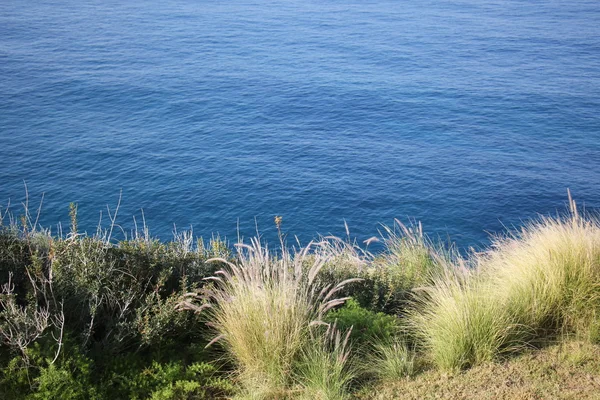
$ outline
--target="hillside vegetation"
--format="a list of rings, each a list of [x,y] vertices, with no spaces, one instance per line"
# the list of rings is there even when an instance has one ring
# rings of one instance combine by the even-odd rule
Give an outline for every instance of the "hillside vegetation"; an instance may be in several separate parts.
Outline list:
[[[406,226],[398,222],[382,232],[383,251],[375,255],[346,240],[326,236],[304,246],[288,246],[278,217],[275,221],[281,241],[274,251],[258,238],[231,246],[217,237],[205,242],[184,231],[167,244],[151,238],[146,228],[119,242],[112,239],[114,224],[91,235],[78,232],[76,206],[72,204],[70,233],[58,237],[39,227],[26,209],[20,219],[5,211],[0,216],[0,397],[4,399],[207,399],[230,398],[244,399],[525,398],[597,398],[600,386],[600,222],[591,216],[581,216],[571,199],[569,215],[533,221],[518,231],[494,238],[489,249],[462,257],[456,250],[430,242],[418,224]]]

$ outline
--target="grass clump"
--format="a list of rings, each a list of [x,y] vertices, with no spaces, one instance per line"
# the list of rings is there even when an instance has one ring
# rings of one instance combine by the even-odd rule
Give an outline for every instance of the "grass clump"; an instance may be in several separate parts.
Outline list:
[[[510,312],[515,322],[529,327],[532,332],[531,341],[561,334],[572,334],[590,340],[598,341],[598,319],[600,315],[600,225],[596,219],[582,219],[575,213],[570,219],[546,218],[523,229],[519,235],[497,240],[493,250],[479,260],[494,288],[493,297]]]
[[[412,290],[429,282],[442,271],[442,260],[446,259],[445,251],[435,246],[423,233],[422,224],[405,225],[396,219],[393,227],[383,226],[385,232],[381,235],[384,246],[384,252],[373,257],[369,267],[366,271],[367,279],[370,284],[369,291],[365,290],[357,293],[356,297],[358,301],[366,306],[370,304],[373,310],[393,314],[403,314],[408,306],[412,297]]]
[[[487,361],[491,361],[504,351],[516,345],[516,327],[503,305],[497,302],[484,283],[477,277],[466,272],[464,274],[448,270],[448,275],[435,281],[433,285],[419,293],[417,299],[417,311],[411,315],[411,322],[421,345],[433,363],[443,370],[458,370]]]
[[[206,307],[219,339],[237,367],[239,380],[246,392],[257,394],[264,398],[282,397],[290,387],[295,363],[303,349],[310,345],[310,326],[317,324],[327,310],[346,300],[336,298],[336,294],[350,279],[333,286],[319,287],[315,279],[326,261],[318,251],[309,255],[312,244],[292,254],[283,247],[281,256],[275,257],[256,239],[251,240],[251,245],[238,244],[239,255],[237,263],[229,263],[213,277],[214,287],[204,293],[205,304],[197,305],[189,300],[201,298],[193,295],[183,305],[198,311]]]
[[[446,258],[443,251],[435,246],[424,234],[420,223],[407,226],[396,219],[393,228],[384,226],[385,233],[383,240],[385,247],[383,254],[375,258],[374,263],[379,264],[391,272],[398,282],[402,282],[405,289],[416,287],[428,282],[442,271],[442,261]]]
[[[417,371],[418,364],[416,352],[408,346],[405,340],[399,337],[388,340],[382,340],[373,344],[373,351],[366,365],[366,372],[375,377],[380,381],[385,382],[394,381],[413,376]]]
[[[370,243],[374,241],[383,243],[383,252],[374,254],[360,248],[356,244],[339,240],[330,240],[328,245],[329,261],[325,266],[322,278],[330,282],[334,282],[353,277],[361,278],[360,284],[349,285],[343,294],[352,297],[363,307],[376,312],[383,312],[387,314],[403,314],[410,302],[414,288],[428,283],[443,270],[442,266],[445,260],[450,257],[450,253],[439,246],[436,246],[424,235],[421,224],[405,225],[396,219],[393,227],[384,226],[380,238],[373,237],[366,242]]]
[[[431,360],[439,367],[446,370],[460,369],[492,360],[505,353],[527,346],[540,346],[563,336],[573,336],[591,341],[599,341],[600,291],[600,223],[592,217],[582,218],[571,201],[571,216],[563,218],[543,218],[524,227],[520,233],[504,238],[496,238],[489,252],[472,255],[473,268],[465,273],[456,272],[461,268],[449,267],[448,273],[417,295],[416,307],[411,318],[414,328]]]
[[[350,353],[349,337],[351,329],[344,335],[334,325],[328,326],[326,331],[312,340],[302,351],[297,371],[297,379],[301,387],[301,393],[294,397],[304,399],[331,400],[343,400],[349,398],[348,389],[349,384],[356,375],[357,371],[351,364],[349,359]]]

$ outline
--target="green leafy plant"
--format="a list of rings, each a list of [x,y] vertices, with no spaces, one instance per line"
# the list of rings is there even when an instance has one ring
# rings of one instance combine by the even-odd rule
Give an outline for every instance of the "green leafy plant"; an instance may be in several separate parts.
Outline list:
[[[76,400],[99,399],[97,392],[92,379],[93,362],[78,351],[77,347],[72,345],[72,341],[68,340],[65,346],[69,349],[61,353],[59,357],[54,358],[56,344],[48,341],[42,345],[39,341],[27,348],[27,358],[19,357],[14,357],[2,371],[0,382],[0,392],[4,393],[4,398],[11,399],[41,399],[45,400],[58,399]]]
[[[371,343],[377,340],[389,340],[400,332],[401,328],[400,319],[395,316],[385,314],[381,312],[375,312],[362,307],[353,299],[348,299],[343,307],[330,312],[326,315],[325,322],[334,323],[343,331],[349,331],[351,328],[350,341],[356,346]]]
[[[233,385],[226,380],[217,376],[217,370],[213,365],[203,362],[197,362],[185,367],[181,363],[173,362],[162,364],[154,361],[151,366],[142,370],[136,375],[127,379],[126,384],[129,398],[136,399],[173,400],[196,399],[213,399],[224,396],[233,391]]]

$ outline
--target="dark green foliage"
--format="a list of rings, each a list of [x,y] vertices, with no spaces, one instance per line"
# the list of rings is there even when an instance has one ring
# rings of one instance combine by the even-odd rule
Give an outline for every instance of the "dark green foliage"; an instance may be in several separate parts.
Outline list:
[[[225,379],[222,372],[214,364],[207,361],[217,359],[218,355],[209,353],[204,349],[203,345],[193,344],[186,345],[180,342],[161,348],[155,346],[149,351],[141,353],[127,353],[114,357],[104,357],[99,359],[99,370],[105,372],[99,378],[98,385],[102,398],[126,399],[217,399],[233,392],[233,385]]]
[[[221,265],[217,262],[206,262],[210,257],[230,258],[228,247],[218,237],[206,245],[200,240],[195,244],[186,235],[166,244],[146,237],[110,244],[102,237],[77,234],[76,207],[71,206],[71,233],[65,238],[53,238],[46,233],[14,225],[0,227],[0,399],[98,399],[102,398],[213,399],[231,392],[231,385],[220,376],[224,373],[206,361],[209,357],[203,349],[208,340],[204,322],[197,313],[179,311],[177,307],[183,294],[199,288],[204,283],[202,279],[213,274]],[[210,359],[216,359],[220,355],[210,354]]]
[[[121,393],[126,394],[131,400],[142,399],[171,400],[196,399],[210,399],[221,398],[233,391],[233,385],[226,380],[217,376],[217,370],[213,365],[203,362],[197,362],[185,367],[180,362],[171,362],[162,364],[155,361],[150,366],[142,370],[136,370],[137,373],[121,377]]]
[[[32,263],[38,267],[38,273],[41,267],[41,263],[48,251],[48,238],[43,234],[30,234],[25,238],[22,237],[21,232],[14,228],[2,227],[0,224],[0,285],[8,282],[10,276],[11,282],[14,286],[14,292],[24,301],[29,281],[27,270],[31,270]]]
[[[122,354],[109,360],[100,358],[100,368],[89,358],[83,355],[69,339],[60,357],[52,362],[54,348],[36,343],[28,350],[28,362],[21,357],[14,357],[0,373],[0,391],[3,400],[50,400],[57,399],[80,400],[114,398],[172,400],[195,399],[214,399],[223,397],[233,391],[233,385],[221,376],[215,366],[207,362],[193,361],[188,365],[184,357],[197,358],[202,352],[193,346],[181,349],[176,353],[170,348],[171,354],[176,354],[169,360],[160,361],[165,358],[155,352],[147,354],[134,353]]]
[[[442,264],[452,256],[452,249],[448,250],[436,247],[429,242],[421,233],[416,233],[410,228],[402,227],[404,234],[400,236],[388,229],[388,237],[384,238],[386,250],[376,257],[369,257],[367,262],[358,263],[354,261],[348,262],[342,257],[335,258],[322,273],[320,279],[331,284],[353,278],[360,278],[360,281],[347,285],[342,294],[353,298],[363,307],[376,312],[383,312],[387,314],[403,314],[413,297],[413,289],[425,285],[443,269]]]
[[[399,333],[401,329],[400,318],[379,312],[375,312],[361,307],[357,301],[350,298],[343,307],[328,313],[326,317],[326,322],[335,323],[338,329],[344,332],[348,330],[352,327],[352,331],[350,335],[350,340],[355,347],[376,341],[388,341]]]
[[[54,249],[53,272],[56,279],[56,291],[63,295],[69,328],[82,333],[84,344],[92,343],[108,351],[117,352],[125,348],[154,343],[159,336],[163,340],[191,328],[195,323],[193,315],[180,313],[174,307],[180,294],[192,289],[187,271],[196,276],[210,271],[202,255],[195,253],[181,255],[177,253],[175,245],[166,245],[159,242],[141,240],[122,242],[117,246],[109,246],[93,237],[74,240],[57,241]]]
[[[16,233],[10,230],[6,229],[4,230],[0,230],[0,279],[5,283],[8,279],[8,273],[17,271],[30,263],[30,253],[26,242],[20,239]]]
[[[58,399],[77,400],[100,399],[92,381],[92,370],[93,362],[82,354],[68,340],[65,349],[54,361],[55,347],[49,342],[43,340],[34,344],[27,349],[27,360],[19,356],[12,358],[6,367],[0,371],[0,392],[4,395],[3,399],[12,399],[45,400]]]
[[[55,364],[50,364],[39,369],[39,376],[34,379],[34,390],[27,399],[44,400],[60,399],[69,400],[85,400],[100,399],[95,388],[92,384],[91,379],[91,361],[82,356],[77,356],[62,361],[59,365]]]
[[[29,375],[30,371],[27,365],[23,363],[23,358],[19,356],[11,358],[7,363],[4,359],[0,371],[0,392],[5,400],[11,400],[24,399],[26,394],[31,391],[30,379]],[[3,358],[9,355],[5,353]]]
[[[360,278],[360,281],[348,284],[341,294],[351,297],[357,301],[360,306],[375,312],[382,312],[388,314],[401,314],[406,308],[412,298],[412,290],[415,286],[415,282],[406,278],[401,270],[389,268],[385,265],[379,266],[359,271],[353,270],[327,270],[322,273],[321,279],[332,283],[354,278]]]

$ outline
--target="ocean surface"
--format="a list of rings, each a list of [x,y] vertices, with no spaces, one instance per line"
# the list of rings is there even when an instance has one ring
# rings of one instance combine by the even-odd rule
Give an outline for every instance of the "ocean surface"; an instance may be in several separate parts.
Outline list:
[[[129,1],[1,0],[0,5],[0,206],[21,214],[27,184],[30,208],[34,211],[45,194],[40,223],[56,232],[58,223],[68,227],[69,202],[78,202],[80,228],[94,233],[101,215],[106,226],[108,205],[112,210],[123,193],[117,221],[127,233],[144,216],[152,235],[169,240],[172,231],[193,228],[195,236],[251,236],[256,225],[267,241],[276,238],[274,215],[283,216],[282,230],[306,243],[318,233],[345,236],[344,220],[358,242],[378,234],[382,224],[419,219],[428,235],[454,241],[462,248],[487,244],[489,232],[502,232],[540,214],[553,215],[565,209],[568,188],[586,210],[600,210],[600,5],[599,1],[481,0],[430,1],[372,0]]]

